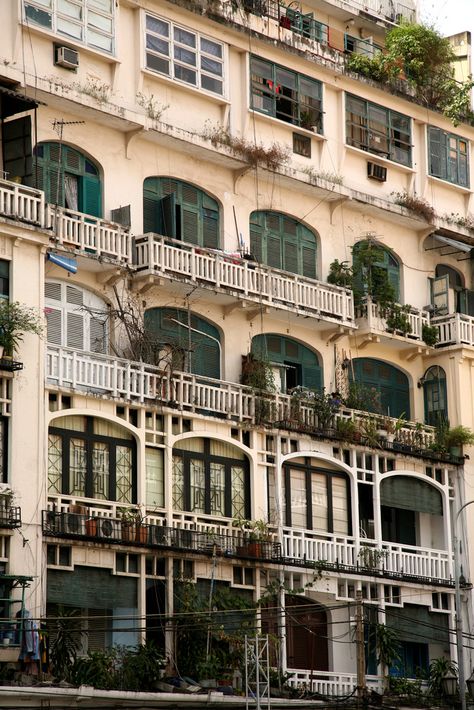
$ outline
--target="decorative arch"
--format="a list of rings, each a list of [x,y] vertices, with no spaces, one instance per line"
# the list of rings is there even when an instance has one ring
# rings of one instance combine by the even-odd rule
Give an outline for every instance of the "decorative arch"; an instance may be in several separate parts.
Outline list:
[[[198,315],[179,308],[159,307],[149,309],[145,312],[144,317],[145,328],[151,332],[157,340],[171,347],[172,351],[173,365],[175,369],[186,370],[194,374],[212,378],[220,379],[221,367],[221,338],[219,329],[205,319]]]
[[[249,459],[242,449],[228,442],[206,437],[190,437],[176,441],[173,448],[173,509],[194,513],[231,518],[242,518],[249,519],[251,515],[250,484],[250,474]]]
[[[86,351],[100,353],[108,353],[108,306],[104,300],[92,292],[75,284],[58,280],[48,279],[45,283],[45,299],[48,342],[56,345],[76,348]]]
[[[383,478],[380,484],[380,498],[382,529],[383,540],[400,544],[415,545],[420,544],[419,538],[420,532],[418,521],[420,514],[426,514],[432,516],[432,520],[436,518],[441,522],[444,512],[442,491],[430,481],[412,475],[394,474]],[[441,524],[438,528],[438,534],[444,536]],[[435,527],[432,528],[431,535],[435,533]]]
[[[217,200],[206,192],[192,184],[175,178],[167,177],[149,177],[144,180],[143,193],[143,212],[144,232],[152,232],[193,244],[208,248],[218,248],[220,237],[220,209]]]
[[[352,362],[349,376],[351,382],[374,391],[378,394],[380,403],[381,413],[394,417],[399,417],[403,415],[406,419],[410,419],[410,387],[407,375],[399,368],[384,361],[372,358],[354,358]],[[374,397],[369,397],[367,401],[367,411],[376,411],[375,407],[370,407]]]
[[[56,142],[43,142],[36,145],[34,152],[36,159],[36,187],[44,191],[46,201],[51,204],[56,205],[97,217],[102,217],[102,191],[99,164],[78,150],[67,145]]]
[[[446,379],[446,375],[445,370],[441,367],[436,365],[427,369],[422,379],[423,385],[425,423],[435,426],[443,422],[448,422],[447,390]]]
[[[257,261],[269,266],[312,278],[317,278],[317,235],[298,220],[283,213],[267,210],[253,211],[250,216],[250,247],[252,254]]]
[[[381,258],[373,264],[374,272],[372,275],[372,279],[375,283],[377,279],[377,274],[384,272],[387,276],[389,284],[393,287],[396,301],[400,300],[400,262],[393,252],[381,244],[374,242],[374,247],[381,254]],[[368,240],[362,240],[354,244],[352,251],[354,260],[358,252]],[[364,283],[360,283],[361,291],[364,292]],[[364,281],[364,275],[363,273],[358,276]]]
[[[267,333],[252,337],[251,353],[272,364],[277,387],[283,392],[287,392],[298,386],[322,391],[323,385],[323,370],[318,354],[307,346],[294,339],[276,333]]]
[[[95,416],[69,413],[55,418],[50,422],[48,434],[48,489],[51,494],[66,495],[115,501],[127,504],[136,503],[137,489],[137,460],[136,439],[130,429],[114,421]]]

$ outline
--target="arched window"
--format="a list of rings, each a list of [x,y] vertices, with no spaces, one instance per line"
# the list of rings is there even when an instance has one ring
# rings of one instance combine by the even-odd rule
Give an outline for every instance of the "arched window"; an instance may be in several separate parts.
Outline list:
[[[443,547],[444,541],[444,532],[442,524],[443,508],[442,497],[440,491],[428,482],[406,476],[392,476],[382,480],[380,488],[380,497],[383,540],[400,544],[415,545],[419,544],[420,514],[427,514],[422,527],[431,538],[433,547]],[[427,515],[432,516],[429,524]]]
[[[410,406],[409,383],[407,376],[398,368],[385,362],[371,358],[357,358],[352,360],[352,365],[350,371],[350,381],[358,386],[372,390],[377,394],[382,413],[394,417],[399,417],[403,415],[405,419],[410,419]],[[374,401],[374,397],[370,395],[367,399],[367,411],[377,411],[370,407],[370,403]]]
[[[292,459],[285,464],[283,468],[284,477],[285,523],[288,527],[295,527],[327,533],[337,533],[347,535],[351,533],[350,491],[349,480],[346,474],[339,470],[334,470],[303,457]]]
[[[188,311],[174,308],[153,308],[146,311],[144,316],[145,326],[157,339],[162,341],[164,345],[171,346],[174,369],[186,370],[194,374],[213,378],[220,379],[220,367],[221,357],[220,334],[217,328],[206,320],[194,314],[188,315]]]
[[[143,210],[144,232],[153,232],[189,243],[209,248],[219,248],[219,206],[216,200],[200,189],[189,183],[176,179],[165,177],[151,177],[144,180]]]
[[[248,460],[241,450],[232,445],[218,440],[198,438],[180,440],[173,449],[173,509],[183,511],[233,518],[250,518],[249,468]]]
[[[109,500],[125,503],[136,503],[136,448],[134,438],[127,429],[107,420],[86,416],[73,415],[56,418],[49,428],[48,466],[48,485],[50,493]]]
[[[439,366],[432,366],[427,370],[422,379],[423,383],[424,401],[425,419],[425,423],[435,426],[442,421],[447,421],[448,417],[447,400],[446,375],[444,369]]]
[[[309,348],[290,338],[275,334],[264,334],[256,336],[252,339],[252,353],[260,358],[270,362],[273,367],[275,384],[280,391],[287,392],[297,386],[320,390],[322,389],[322,369],[317,354]]]
[[[48,203],[65,207],[72,210],[98,217],[102,216],[101,185],[98,166],[79,151],[66,145],[53,142],[45,142],[37,145],[35,149],[36,163],[36,187],[45,191],[45,198]]]
[[[354,265],[357,266],[358,256],[368,243],[372,245],[374,250],[380,258],[372,264],[371,279],[373,288],[376,292],[378,283],[386,283],[385,278],[387,278],[389,283],[393,288],[396,302],[400,299],[400,268],[399,263],[393,254],[388,249],[377,243],[368,240],[364,240],[355,244],[352,251]],[[367,292],[367,270],[363,265],[359,272],[355,272],[355,278],[360,280],[360,292]]]
[[[435,315],[443,315],[454,312],[463,313],[470,315],[474,315],[474,291],[464,288],[464,281],[463,277],[457,270],[446,264],[437,264],[435,271],[435,278],[430,279],[431,292],[432,296],[432,303],[435,308]]]
[[[56,345],[76,348],[87,351],[99,353],[106,353],[108,349],[108,330],[107,326],[108,312],[106,303],[99,297],[85,289],[64,282],[51,280],[45,283],[45,299],[47,327],[47,339],[49,343]]]
[[[250,216],[250,246],[252,254],[258,262],[273,267],[312,278],[316,278],[317,272],[317,243],[315,234],[297,220],[284,214],[271,211],[254,211]]]

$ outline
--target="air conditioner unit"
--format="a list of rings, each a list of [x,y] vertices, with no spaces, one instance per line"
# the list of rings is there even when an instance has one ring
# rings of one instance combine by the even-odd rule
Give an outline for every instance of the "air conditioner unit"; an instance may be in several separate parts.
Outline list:
[[[97,532],[97,537],[108,538],[116,537],[115,532],[114,526],[114,522],[106,518],[99,518],[97,521],[98,525]]]
[[[65,513],[63,524],[64,528],[63,532],[72,535],[84,535],[84,521],[82,516],[71,513]]]
[[[76,50],[63,46],[56,46],[55,51],[55,64],[71,70],[78,68],[79,64],[79,54]]]
[[[381,165],[371,162],[367,162],[367,177],[384,183],[387,179],[387,168]]]

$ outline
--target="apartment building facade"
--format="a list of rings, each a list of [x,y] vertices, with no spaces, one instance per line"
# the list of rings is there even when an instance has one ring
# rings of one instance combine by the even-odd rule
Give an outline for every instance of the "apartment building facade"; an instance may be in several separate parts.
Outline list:
[[[3,178],[0,182],[2,296],[40,309],[47,324],[43,339],[27,333],[14,361],[0,361],[5,517],[0,531],[6,619],[25,607],[36,620],[57,614],[60,606],[80,610],[87,632],[84,650],[156,639],[173,663],[176,642],[172,622],[178,583],[191,579],[208,595],[210,581],[256,601],[273,589],[273,605],[258,613],[258,628],[279,637],[279,666],[298,684],[326,695],[347,695],[357,686],[353,607],[358,591],[362,593],[366,622],[397,627],[402,646],[401,674],[412,677],[440,655],[456,659],[453,529],[462,540],[462,571],[469,580],[469,510],[457,519],[457,510],[470,499],[471,460],[433,450],[437,420],[473,427],[474,310],[469,219],[472,209],[471,126],[453,126],[444,116],[421,105],[405,86],[393,91],[346,70],[347,55],[378,51],[390,26],[416,17],[412,3],[313,0],[309,3],[131,0],[23,0],[2,5],[0,17],[9,31],[3,44],[0,88]],[[378,248],[377,268],[404,306],[409,328],[396,328],[370,298],[357,305],[352,290],[327,281],[334,260],[350,263],[367,242]],[[429,219],[397,203],[396,194],[418,194],[435,208]],[[381,416],[374,417],[370,400],[346,406],[354,382],[378,400]],[[329,419],[314,409],[308,391],[334,392]],[[275,384],[268,393],[247,375],[262,359]],[[381,672],[368,639],[367,684],[380,688]],[[6,623],[0,661],[15,658],[14,638]],[[461,589],[464,621],[472,619],[469,591]],[[143,340],[144,327],[160,346],[150,355]],[[259,526],[265,533],[252,549],[247,531]],[[426,326],[436,329],[437,343],[427,344]]]

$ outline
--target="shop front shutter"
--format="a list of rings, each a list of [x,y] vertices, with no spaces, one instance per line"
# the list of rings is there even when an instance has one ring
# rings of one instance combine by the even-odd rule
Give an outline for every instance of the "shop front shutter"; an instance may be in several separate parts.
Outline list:
[[[395,476],[382,480],[380,489],[381,505],[393,508],[437,515],[443,515],[443,506],[441,493],[433,486],[417,479],[406,476]]]

